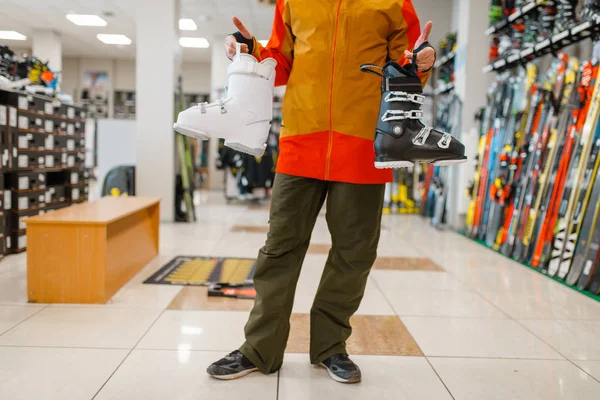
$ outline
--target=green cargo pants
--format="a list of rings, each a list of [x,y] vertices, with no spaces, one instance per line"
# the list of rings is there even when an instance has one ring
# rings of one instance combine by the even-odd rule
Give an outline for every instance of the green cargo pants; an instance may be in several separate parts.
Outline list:
[[[257,297],[245,329],[246,341],[239,350],[264,373],[273,373],[281,367],[290,329],[290,319],[297,282],[317,217],[326,197],[326,219],[332,239],[332,245],[311,311],[310,362],[316,364],[332,355],[345,352],[346,341],[351,334],[350,317],[356,312],[362,299],[370,270],[375,260],[379,238],[384,191],[384,184],[370,185],[341,183],[277,174],[275,179],[270,214],[270,227],[265,246],[259,251],[254,278]]]

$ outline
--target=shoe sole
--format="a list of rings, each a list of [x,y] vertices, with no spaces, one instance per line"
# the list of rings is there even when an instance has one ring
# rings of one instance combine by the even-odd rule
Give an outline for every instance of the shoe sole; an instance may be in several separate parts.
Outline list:
[[[204,132],[193,129],[189,127],[185,126],[176,123],[173,125],[173,129],[177,132],[183,135],[196,138],[203,140],[207,140],[210,139],[209,135],[208,135]]]
[[[410,161],[389,161],[381,162],[375,161],[375,167],[378,169],[392,169],[407,168],[414,167],[414,163]],[[461,164],[467,162],[466,156],[464,159],[446,160],[434,161],[436,162],[430,163],[435,166],[449,166]]]
[[[350,384],[353,383],[358,383],[361,381],[361,377],[357,377],[350,379],[346,380],[341,378],[336,375],[328,368],[322,363],[317,364],[326,369],[331,379],[337,382],[342,383]]]
[[[258,368],[255,368],[251,369],[245,370],[235,374],[225,375],[214,375],[209,372],[207,374],[213,378],[220,380],[233,380],[241,378],[253,372],[255,372],[259,370]]]
[[[226,141],[225,146],[237,151],[256,157],[261,157],[263,156],[265,152],[265,148],[258,149],[249,147],[237,142],[230,142]]]

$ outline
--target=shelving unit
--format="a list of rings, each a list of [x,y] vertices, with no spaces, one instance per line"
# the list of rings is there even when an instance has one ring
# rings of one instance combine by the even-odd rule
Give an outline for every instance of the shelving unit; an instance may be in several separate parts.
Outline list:
[[[509,24],[513,22],[519,18],[526,15],[543,4],[545,0],[537,0],[537,1],[529,3],[524,6],[506,18],[502,20],[497,22],[493,25],[488,28],[485,32],[486,35],[489,36],[504,29],[509,26]]]
[[[519,54],[515,54],[505,59],[499,60],[483,68],[483,72],[486,73],[493,71],[500,72],[531,61],[535,59],[554,52],[554,53],[566,47],[591,37],[596,34],[600,33],[600,18],[593,21],[587,21],[555,35],[538,43],[534,46],[520,51]]]

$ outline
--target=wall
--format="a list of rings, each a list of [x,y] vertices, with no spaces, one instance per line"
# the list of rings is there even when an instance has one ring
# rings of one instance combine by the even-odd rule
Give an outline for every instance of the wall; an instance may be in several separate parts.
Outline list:
[[[83,58],[63,57],[63,74],[62,87],[64,92],[73,96],[76,100],[78,96],[77,90],[80,90],[83,84],[83,75],[84,71],[106,71],[109,75],[109,108],[112,114],[113,104],[113,92],[116,90],[135,91],[136,79],[136,64],[135,60],[119,60],[96,58]],[[183,89],[185,93],[210,93],[210,64],[204,63],[184,63],[182,67]]]
[[[453,0],[413,0],[413,4],[418,15],[422,26],[428,21],[433,21],[433,27],[429,39],[430,43],[437,48],[440,40],[446,36],[451,31],[452,27]]]

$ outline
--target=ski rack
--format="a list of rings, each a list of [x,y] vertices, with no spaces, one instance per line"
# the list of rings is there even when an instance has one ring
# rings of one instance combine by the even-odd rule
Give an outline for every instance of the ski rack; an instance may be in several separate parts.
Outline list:
[[[440,85],[440,87],[435,90],[433,94],[436,96],[447,93],[451,91],[455,88],[455,86],[454,82],[450,82],[448,83],[444,83]]]
[[[439,61],[435,62],[434,67],[434,68],[438,68],[453,60],[455,58],[456,54],[454,51],[452,51],[440,59]]]
[[[519,65],[522,65],[550,53],[555,53],[566,47],[584,40],[600,33],[600,17],[594,20],[587,21],[559,33],[538,43],[534,46],[522,50],[518,53],[490,64],[483,68],[483,72],[487,73],[492,71],[501,72]]]
[[[538,0],[529,3],[522,7],[518,10],[502,20],[497,22],[487,29],[484,33],[489,36],[508,27],[510,23],[527,14],[533,10],[544,4],[545,0]]]

